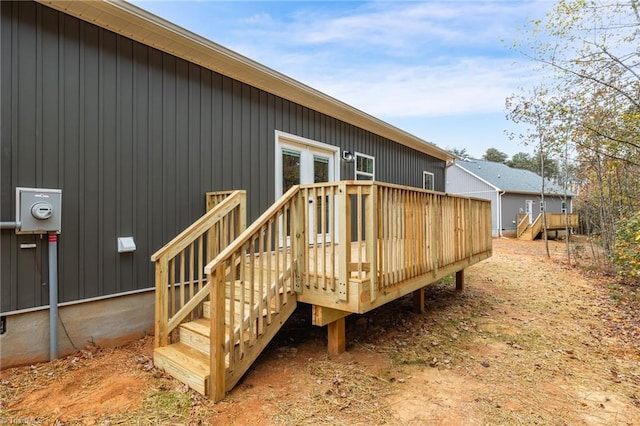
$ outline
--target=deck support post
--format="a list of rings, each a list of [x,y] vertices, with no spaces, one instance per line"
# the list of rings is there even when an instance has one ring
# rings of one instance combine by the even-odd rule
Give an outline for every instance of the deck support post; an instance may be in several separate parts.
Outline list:
[[[456,291],[461,292],[464,290],[465,283],[464,270],[465,269],[456,272]]]
[[[345,322],[345,318],[341,318],[332,322],[327,325],[328,337],[328,352],[330,356],[337,355],[346,351],[346,339]]]
[[[424,297],[424,287],[413,292],[413,297],[414,309],[419,313],[423,313],[425,312]]]

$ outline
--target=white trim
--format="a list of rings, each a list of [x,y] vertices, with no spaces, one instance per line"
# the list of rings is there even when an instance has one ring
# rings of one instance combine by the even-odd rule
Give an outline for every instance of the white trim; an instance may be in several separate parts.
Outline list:
[[[283,194],[282,189],[282,182],[280,178],[282,173],[282,148],[299,148],[308,147],[317,149],[322,151],[326,151],[333,156],[333,163],[330,169],[330,181],[340,181],[340,148],[336,146],[276,130],[275,133],[275,164],[274,177],[275,181],[274,190],[275,200],[278,200]]]
[[[533,214],[533,208],[534,200],[525,199],[525,213],[527,213],[529,217],[529,224],[532,224],[533,220],[532,218]]]
[[[423,171],[423,180],[422,178],[423,183],[422,185],[424,190],[431,190],[433,191],[435,187],[435,177],[434,173],[426,171]],[[427,175],[431,176],[431,188],[426,188],[425,183],[425,178]]]
[[[371,177],[371,181],[375,181],[375,157],[373,156],[358,152],[355,152],[354,159],[354,179],[358,181],[358,176]],[[360,157],[372,160],[373,164],[373,172],[370,173],[362,171],[358,171],[358,157]],[[370,179],[365,179],[368,180]]]
[[[453,166],[455,166],[477,179],[495,189],[496,190],[501,191],[503,190],[482,178],[460,165],[454,162]]]
[[[301,167],[310,162],[313,164],[314,158],[318,153],[330,159],[329,164],[329,182],[340,181],[340,148],[336,146],[275,130],[275,186],[275,200],[277,200],[283,195],[282,174],[282,153],[284,149],[293,150],[300,152],[300,157]],[[310,169],[300,170],[300,184],[313,183],[313,168]],[[311,232],[314,227],[312,216],[310,214],[309,229],[309,242],[312,243],[315,239]],[[280,246],[289,245],[290,241],[284,241],[282,234],[280,237]],[[334,234],[336,239],[338,234],[337,229],[337,222],[334,225],[335,230]],[[335,205],[336,213],[339,206]],[[313,208],[310,203],[309,208]]]

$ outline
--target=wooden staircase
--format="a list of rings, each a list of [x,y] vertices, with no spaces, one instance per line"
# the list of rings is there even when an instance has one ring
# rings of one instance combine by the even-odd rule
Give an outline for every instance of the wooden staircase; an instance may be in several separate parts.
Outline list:
[[[222,399],[227,391],[232,389],[296,308],[297,298],[295,289],[297,260],[292,254],[304,241],[304,232],[292,225],[284,230],[285,224],[299,222],[288,219],[295,213],[299,216],[305,201],[298,195],[299,187],[294,187],[250,226],[246,227],[246,193],[242,191],[207,194],[207,213],[152,256],[156,272],[156,315],[154,361],[155,365],[202,394],[216,400]],[[290,245],[283,247],[279,244],[279,237],[285,237]],[[298,237],[290,237],[293,231]]]
[[[491,256],[491,210],[489,202],[383,183],[359,181],[341,181],[294,186],[250,225],[246,225],[245,193],[241,191],[208,194],[207,213],[152,256],[156,273],[156,313],[154,363],[168,373],[215,401],[221,400],[236,384],[294,311],[298,303],[306,303],[312,306],[312,324],[327,327],[328,352],[337,355],[345,350],[345,317],[353,313],[364,313],[421,288],[451,273],[456,272],[456,288],[462,288],[462,269]]]
[[[295,295],[288,294],[285,305],[276,310],[276,305],[273,300],[269,302],[256,290],[253,295],[246,295],[243,301],[239,296],[234,297],[234,309],[231,309],[231,293],[238,295],[248,283],[234,282],[235,291],[231,291],[231,283],[226,282],[225,315],[225,324],[243,324],[236,326],[232,332],[229,327],[225,327],[224,345],[226,354],[225,361],[225,371],[230,367],[229,359],[232,353],[240,357],[238,349],[243,345],[248,347],[259,341],[262,336],[268,335],[273,336],[280,328],[295,309],[296,305]],[[178,328],[178,341],[163,347],[159,347],[154,350],[154,361],[155,365],[203,395],[209,395],[210,365],[210,350],[211,310],[209,301],[204,301],[203,306],[203,318],[196,319],[180,324]],[[262,309],[261,317],[265,321],[269,316],[271,320],[263,330],[254,326],[256,335],[252,336],[240,329],[250,329],[248,322],[252,319],[251,311],[256,312]],[[231,389],[241,377],[244,372],[235,371],[235,374],[229,374],[226,383],[227,390]],[[249,366],[259,354],[261,350],[255,350],[253,360],[243,363]],[[276,287],[272,284],[271,293],[275,295]],[[230,318],[231,312],[235,312],[233,322]],[[254,300],[253,304],[248,300]]]
[[[531,241],[537,238],[543,230],[543,214],[541,213],[530,224],[528,215],[524,214],[518,218],[517,234],[517,238],[524,240]],[[567,227],[570,228],[577,228],[579,225],[578,215],[573,213],[545,213],[544,218],[546,222],[546,227],[548,231],[555,230],[563,230]]]
[[[520,225],[518,228],[519,230],[517,235],[519,239],[530,241],[534,240],[538,236],[542,229],[542,214],[540,214],[532,223],[528,223],[528,216],[523,219],[526,223],[525,224],[526,226],[520,232]]]

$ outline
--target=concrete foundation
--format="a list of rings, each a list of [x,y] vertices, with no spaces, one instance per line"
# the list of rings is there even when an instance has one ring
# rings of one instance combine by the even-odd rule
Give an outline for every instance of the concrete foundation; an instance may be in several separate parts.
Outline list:
[[[58,356],[62,357],[73,353],[89,344],[105,347],[117,346],[153,333],[154,325],[155,292],[151,290],[106,298],[59,305],[58,342]],[[49,313],[47,307],[40,309],[6,314],[6,332],[0,335],[0,369],[40,362],[49,361]]]

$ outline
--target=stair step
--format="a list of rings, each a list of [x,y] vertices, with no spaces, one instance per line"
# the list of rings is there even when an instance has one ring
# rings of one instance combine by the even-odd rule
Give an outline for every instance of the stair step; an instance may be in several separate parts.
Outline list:
[[[179,328],[179,341],[198,350],[207,356],[210,352],[210,345],[209,341],[210,331],[210,324],[209,319],[200,319],[181,324]]]
[[[251,306],[248,302],[245,302],[244,310],[240,302],[235,302],[234,311],[234,321],[237,325],[242,319],[242,314],[247,308]],[[209,320],[210,316],[210,302],[206,300],[203,304],[203,317]],[[225,301],[225,321],[228,323],[230,319],[230,302],[227,298]],[[266,309],[264,313],[266,316]]]
[[[208,357],[210,353],[210,323],[208,319],[200,319],[184,323],[179,326],[179,336],[180,342],[185,344],[201,352]],[[240,338],[240,328],[236,327],[234,335],[234,343],[235,345],[239,344]],[[228,327],[225,327],[225,346],[229,348],[229,339],[230,333]],[[243,339],[248,343],[249,337],[245,335]]]
[[[196,391],[206,396],[208,392],[209,368],[209,357],[197,349],[193,348],[182,342],[178,342],[164,347],[155,348],[154,353],[154,362],[155,366],[162,369],[167,373],[184,383]]]
[[[234,318],[236,323],[239,323],[242,319],[241,312],[245,312],[242,308],[242,302],[240,302],[240,297],[242,290],[242,282],[238,280],[235,281],[236,289],[234,296],[235,302],[235,313]],[[226,288],[225,301],[226,305],[225,310],[226,316],[225,320],[229,322],[230,303],[231,305],[230,296],[230,283],[226,282]],[[203,318],[210,318],[210,302],[206,300],[203,304]],[[260,293],[258,290],[259,285],[255,287],[253,300],[255,305],[254,309],[257,308],[260,297]],[[245,287],[245,295],[244,302],[245,308],[250,305],[251,297],[250,299],[251,291]],[[276,283],[271,283],[271,294],[275,296]],[[266,295],[263,296],[263,304],[266,304]],[[266,305],[262,315],[267,315]],[[272,313],[275,312],[272,308]]]
[[[179,334],[180,342],[190,346],[208,356],[210,353],[210,327],[208,319],[201,319],[181,324],[179,328]],[[241,337],[240,327],[236,325],[233,337],[233,345],[239,345]],[[225,327],[225,347],[229,350],[230,340],[230,332],[229,327]],[[249,344],[250,336],[246,331],[242,334],[245,344]]]

